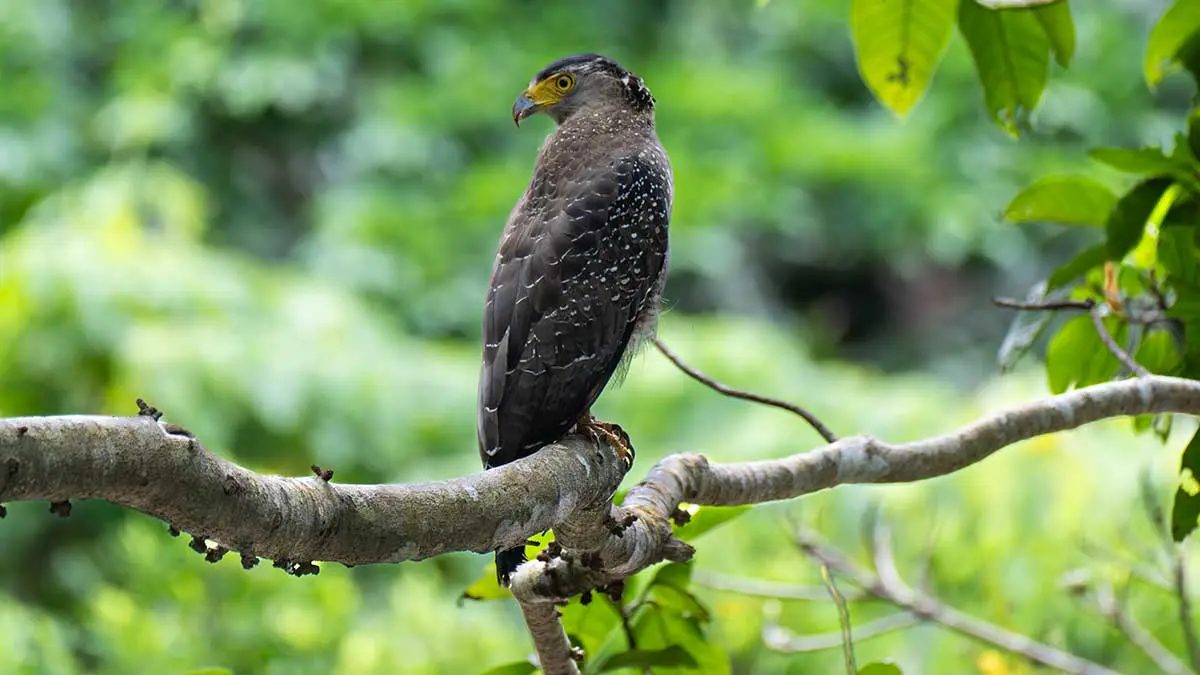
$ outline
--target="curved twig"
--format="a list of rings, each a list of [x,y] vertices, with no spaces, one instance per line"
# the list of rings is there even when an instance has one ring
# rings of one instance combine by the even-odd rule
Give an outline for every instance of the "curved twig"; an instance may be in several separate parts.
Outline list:
[[[838,440],[837,436],[813,414],[800,406],[781,400],[730,387],[715,380],[685,362],[662,342],[658,337],[654,335],[651,339],[660,352],[676,367],[693,379],[722,394],[730,397],[753,402],[789,411],[803,418],[826,441],[832,443]]]

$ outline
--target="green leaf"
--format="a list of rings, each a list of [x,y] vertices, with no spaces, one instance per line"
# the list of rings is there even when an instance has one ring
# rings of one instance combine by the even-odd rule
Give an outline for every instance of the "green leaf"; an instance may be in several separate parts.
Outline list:
[[[1168,316],[1189,322],[1188,334],[1192,339],[1189,344],[1200,350],[1200,331],[1193,331],[1190,322],[1200,319],[1200,282],[1192,282],[1182,278],[1176,278],[1171,281],[1171,285],[1176,295],[1175,300],[1167,312]],[[1200,329],[1200,325],[1196,325],[1196,329]]]
[[[1182,454],[1180,465],[1179,485],[1177,489],[1171,516],[1171,528],[1174,541],[1181,542],[1196,529],[1200,510],[1200,431],[1198,429]]]
[[[1103,244],[1097,244],[1082,251],[1073,258],[1055,270],[1047,280],[1047,290],[1053,290],[1063,287],[1093,269],[1103,264],[1107,259],[1107,246]]]
[[[615,656],[607,660],[596,672],[602,673],[609,672],[623,668],[637,668],[642,669],[656,667],[674,667],[695,668],[699,666],[694,657],[681,647],[676,644],[662,649],[652,650],[631,650]]]
[[[1200,203],[1193,201],[1189,196],[1184,196],[1171,204],[1167,212],[1162,218],[1161,228],[1188,228],[1192,232],[1196,232],[1200,222]]]
[[[705,605],[690,592],[693,563],[671,563],[662,567],[656,574],[641,596],[641,601],[649,601],[664,609],[674,610],[684,617],[706,623],[711,622],[711,613]]]
[[[1200,4],[1192,0],[1177,0],[1174,4],[1165,12],[1150,33],[1144,63],[1144,75],[1147,82],[1151,87],[1157,86],[1176,60],[1180,50],[1200,28]]]
[[[903,675],[902,671],[899,666],[889,661],[883,661],[881,662],[874,662],[866,665],[858,669],[858,675]]]
[[[519,661],[495,667],[486,671],[481,675],[528,675],[539,670],[536,666],[528,661]]]
[[[1117,196],[1104,185],[1091,179],[1075,176],[1050,176],[1039,179],[1023,190],[1009,203],[1004,212],[1004,218],[1015,223],[1038,221],[1073,225],[1104,226],[1109,214],[1117,202]]]
[[[1146,221],[1154,210],[1163,194],[1170,186],[1172,181],[1168,178],[1152,178],[1138,184],[1121,197],[1111,213],[1106,225],[1108,259],[1119,261],[1138,244],[1144,233]]]
[[[1138,363],[1152,373],[1163,375],[1173,375],[1180,365],[1182,358],[1177,340],[1167,329],[1151,328],[1140,343],[1133,357]]]
[[[975,0],[962,0],[959,6],[958,26],[972,54],[984,91],[985,103],[991,116],[1007,133],[1017,136],[1020,128],[1027,126],[1027,118],[1039,101],[1045,85],[1049,63],[1050,40],[1033,10],[1028,8],[993,10],[982,6]]]
[[[673,585],[664,585],[660,584],[653,587],[650,593],[650,598],[661,607],[676,611],[682,616],[696,620],[703,624],[709,624],[712,620],[712,615],[708,608],[693,594],[684,588]]]
[[[1189,114],[1187,128],[1187,139],[1188,147],[1193,158],[1200,158],[1200,109],[1194,108]]]
[[[1032,10],[1049,39],[1051,49],[1058,64],[1064,68],[1068,66],[1074,53],[1076,37],[1068,0],[1057,0],[1057,1],[1037,6]]]
[[[233,671],[227,668],[215,667],[211,667],[209,668],[204,668],[188,671],[184,675],[234,675]]]
[[[881,103],[902,117],[918,102],[928,88],[937,66],[948,43],[953,25],[957,0],[851,0],[850,26],[860,73],[867,86]]]
[[[1054,336],[1047,347],[1046,364],[1049,388],[1053,394],[1063,393],[1073,386],[1082,387],[1107,381],[1117,374],[1120,368],[1119,362],[1107,349],[1101,341],[1089,315],[1085,314],[1073,318],[1066,322]],[[1114,339],[1119,343],[1123,340],[1125,328],[1123,323],[1111,318],[1105,321],[1111,333],[1115,329]]]
[[[1168,280],[1177,280],[1194,285],[1200,284],[1200,250],[1196,243],[1197,226],[1168,226],[1170,215],[1160,231],[1157,243],[1157,256],[1159,263],[1163,265]]]
[[[686,588],[690,585],[692,572],[694,568],[692,562],[686,563],[669,563],[663,566],[657,571],[647,589],[648,590],[658,584],[671,585],[681,588]]]
[[[619,612],[609,600],[598,593],[593,593],[591,602],[585,606],[579,601],[572,601],[560,609],[564,629],[575,643],[583,648],[590,666],[599,663],[610,657],[627,649],[627,643]]]
[[[697,510],[691,514],[690,520],[684,526],[674,526],[674,535],[684,541],[693,541],[708,532],[746,513],[752,507],[743,505],[744,506],[717,506],[691,507]]]
[[[657,605],[654,601],[641,604],[635,611],[631,621],[631,626],[639,649],[658,650],[673,646],[679,646],[688,652],[696,662],[703,665],[702,669],[705,674],[724,675],[731,672],[728,655],[704,633],[702,622],[696,618],[682,614],[671,607]],[[655,667],[655,675],[670,675],[695,672],[695,668],[681,667]],[[603,664],[597,663],[597,670]]]
[[[1088,155],[1095,160],[1123,172],[1150,176],[1173,175],[1182,170],[1181,165],[1166,155],[1160,147],[1149,147],[1136,149],[1108,147],[1091,149]]]

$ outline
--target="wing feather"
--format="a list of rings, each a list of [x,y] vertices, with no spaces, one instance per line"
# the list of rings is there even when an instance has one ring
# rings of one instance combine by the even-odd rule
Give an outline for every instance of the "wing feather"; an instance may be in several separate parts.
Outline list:
[[[536,199],[537,177],[515,210],[502,238],[485,307],[483,368],[481,372],[478,429],[482,459],[487,467],[508,463],[562,436],[597,397],[621,361],[641,317],[655,311],[667,258],[667,231],[671,202],[671,180],[665,154],[650,156],[640,154],[611,161],[603,169],[564,183],[554,199]]]

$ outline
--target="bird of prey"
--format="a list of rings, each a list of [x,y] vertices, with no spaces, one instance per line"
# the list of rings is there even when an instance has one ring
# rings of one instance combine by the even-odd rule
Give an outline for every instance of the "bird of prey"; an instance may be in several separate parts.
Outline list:
[[[559,59],[540,70],[511,108],[515,124],[536,113],[545,113],[557,124],[540,149],[530,182],[509,216],[496,255],[483,317],[483,355],[478,399],[477,432],[482,461],[487,470],[520,459],[572,432],[606,439],[631,463],[632,447],[620,427],[594,419],[589,410],[612,377],[628,359],[640,339],[653,332],[668,264],[668,229],[673,197],[673,180],[668,157],[655,132],[654,99],[641,79],[604,55],[580,54]],[[497,576],[503,586],[524,558],[523,546],[496,552]]]

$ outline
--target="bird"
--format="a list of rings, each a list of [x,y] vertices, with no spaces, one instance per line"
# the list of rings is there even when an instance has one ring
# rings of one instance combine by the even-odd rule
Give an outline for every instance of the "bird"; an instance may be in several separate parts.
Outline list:
[[[655,129],[655,99],[642,79],[608,57],[588,52],[558,59],[537,72],[511,109],[517,127],[528,117],[542,112],[556,123],[539,150],[530,181],[511,212],[501,236],[484,305],[482,362],[478,392],[477,433],[483,468],[490,469],[519,460],[573,432],[609,441],[629,467],[633,460],[633,444],[620,426],[593,418],[591,408],[615,374],[622,372],[638,346],[655,332],[669,260],[668,230],[673,202],[673,177],[670,161]],[[507,587],[515,569],[525,561],[524,546],[496,550],[497,581]]]

